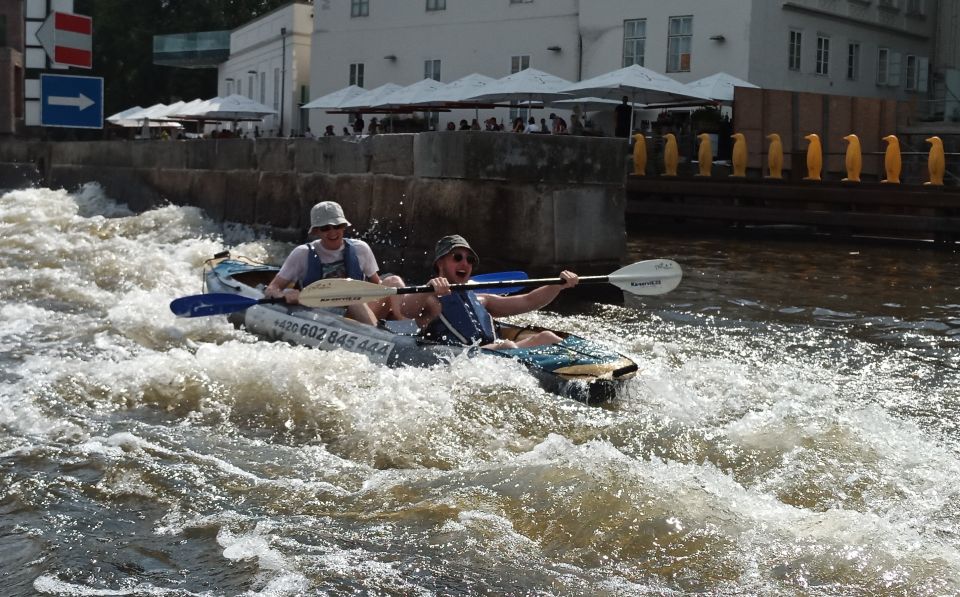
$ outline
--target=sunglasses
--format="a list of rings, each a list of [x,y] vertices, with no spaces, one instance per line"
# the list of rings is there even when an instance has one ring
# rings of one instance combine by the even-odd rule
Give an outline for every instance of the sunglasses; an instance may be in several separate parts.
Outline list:
[[[477,257],[472,254],[452,253],[453,260],[458,263],[465,259],[472,266],[477,265],[478,261]]]
[[[320,226],[319,229],[321,232],[325,232],[329,231],[333,229],[341,230],[346,228],[347,224],[339,224],[337,225],[328,225]]]

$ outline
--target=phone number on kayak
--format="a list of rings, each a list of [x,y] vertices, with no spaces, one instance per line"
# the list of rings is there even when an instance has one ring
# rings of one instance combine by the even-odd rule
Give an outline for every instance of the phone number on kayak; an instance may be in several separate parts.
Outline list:
[[[304,323],[288,320],[278,320],[274,322],[275,328],[285,333],[299,336],[303,339],[302,343],[328,350],[332,350],[339,347],[349,351],[366,354],[373,360],[377,362],[384,362],[394,347],[393,343],[380,341],[369,337],[341,330],[328,328],[322,325],[308,322]]]

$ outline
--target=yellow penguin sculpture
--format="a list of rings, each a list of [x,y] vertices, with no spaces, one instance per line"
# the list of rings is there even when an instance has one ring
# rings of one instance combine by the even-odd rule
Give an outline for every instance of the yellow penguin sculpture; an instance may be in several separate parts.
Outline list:
[[[769,173],[767,178],[776,179],[782,179],[783,155],[783,150],[780,135],[773,133],[766,136],[770,141],[768,153],[768,165]]]
[[[747,160],[748,156],[746,139],[742,133],[735,133],[730,137],[735,140],[732,152],[732,167],[733,171],[731,177],[746,177]]]
[[[822,159],[822,147],[818,134],[810,134],[803,137],[809,141],[806,158],[807,171],[808,173],[804,180],[821,181]]]
[[[633,148],[633,174],[636,176],[644,176],[646,171],[647,155],[645,136],[641,133],[633,134],[634,147]]]
[[[676,137],[673,133],[668,133],[662,137],[666,140],[664,151],[664,167],[665,169],[664,176],[677,176],[677,170],[679,159],[679,154]]]
[[[713,157],[711,140],[709,134],[702,133],[697,136],[700,140],[698,155],[699,172],[696,176],[706,177],[710,177],[712,173],[712,161]]]
[[[928,165],[930,180],[924,185],[942,186],[945,172],[945,158],[942,140],[936,135],[925,140],[931,144],[928,160]]]
[[[850,134],[842,138],[848,142],[845,158],[845,165],[847,173],[847,177],[842,179],[843,182],[860,182],[860,176],[862,169],[862,153],[859,138],[854,134]]]
[[[899,184],[902,167],[902,163],[900,147],[898,138],[894,135],[884,136],[882,140],[887,142],[887,147],[885,151],[884,162],[886,177],[881,183],[895,184]]]

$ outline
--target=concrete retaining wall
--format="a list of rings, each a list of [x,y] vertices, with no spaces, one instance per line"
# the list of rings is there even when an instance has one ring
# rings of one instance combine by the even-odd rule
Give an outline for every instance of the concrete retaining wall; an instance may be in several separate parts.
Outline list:
[[[175,141],[120,141],[45,143],[3,142],[0,152],[0,188],[21,187],[29,172],[47,186],[72,189],[89,181],[99,182],[110,196],[139,211],[167,203],[199,206],[213,219],[265,227],[274,237],[297,241],[304,238],[310,206],[322,199],[340,201],[359,235],[373,245],[383,269],[421,276],[430,264],[433,244],[440,235],[456,233],[466,236],[481,255],[485,269],[522,268],[535,275],[567,267],[587,273],[610,271],[625,253],[623,182],[627,163],[625,140],[477,132],[438,133],[380,135],[360,140],[350,138]]]

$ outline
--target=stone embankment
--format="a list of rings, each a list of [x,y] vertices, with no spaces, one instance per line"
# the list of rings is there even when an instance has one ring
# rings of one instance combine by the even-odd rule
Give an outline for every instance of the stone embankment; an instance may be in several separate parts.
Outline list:
[[[359,235],[373,244],[385,268],[420,273],[429,266],[434,241],[440,236],[457,232],[468,238],[484,259],[484,268],[519,267],[533,274],[554,273],[561,267],[604,274],[619,263],[625,251],[624,184],[627,163],[625,140],[458,131],[448,132],[306,139],[59,142],[4,141],[0,146],[0,189],[32,184],[71,189],[92,181],[103,185],[108,195],[139,211],[167,203],[200,207],[214,220],[253,225],[280,239],[303,239],[310,207],[321,199],[340,201]]]

